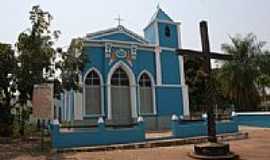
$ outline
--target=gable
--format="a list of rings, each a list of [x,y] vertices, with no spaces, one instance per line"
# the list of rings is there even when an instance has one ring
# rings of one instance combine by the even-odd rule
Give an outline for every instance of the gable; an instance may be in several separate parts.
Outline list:
[[[117,33],[113,33],[106,35],[102,35],[99,37],[94,38],[94,40],[110,40],[121,41],[134,42],[138,43],[142,43],[142,42],[124,33],[120,33],[116,32]]]
[[[173,22],[173,21],[163,10],[159,8],[157,12],[152,16],[150,23],[151,23],[156,20],[168,21]]]
[[[143,44],[147,44],[149,42],[144,39],[144,38],[133,32],[120,25],[116,28],[114,28],[98,32],[94,33],[87,34],[86,38],[89,40],[104,40],[119,41],[130,42]]]
[[[173,21],[163,10],[159,9],[157,14],[156,19],[168,21],[174,22]]]

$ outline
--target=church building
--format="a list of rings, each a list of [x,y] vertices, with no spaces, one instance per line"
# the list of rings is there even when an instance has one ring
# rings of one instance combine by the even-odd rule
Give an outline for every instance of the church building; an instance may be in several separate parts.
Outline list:
[[[135,124],[138,117],[142,116],[144,120],[145,128],[152,130],[162,129],[170,127],[170,120],[172,115],[185,116],[189,115],[189,107],[188,88],[185,82],[183,61],[183,57],[177,55],[175,50],[181,47],[181,40],[180,23],[173,21],[162,9],[158,8],[157,12],[155,13],[150,22],[144,29],[144,37],[139,35],[119,24],[117,27],[105,30],[87,34],[84,38],[84,51],[87,55],[88,61],[81,73],[81,78],[82,92],[65,92],[61,97],[61,103],[59,111],[59,120],[86,125],[92,125],[96,124],[99,117],[103,117],[106,124],[114,126],[129,126]]]

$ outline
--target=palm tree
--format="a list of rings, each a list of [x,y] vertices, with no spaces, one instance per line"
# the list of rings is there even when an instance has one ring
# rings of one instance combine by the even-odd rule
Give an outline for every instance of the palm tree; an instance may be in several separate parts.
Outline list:
[[[256,82],[257,85],[260,93],[262,97],[261,101],[264,102],[268,101],[267,100],[266,95],[267,97],[266,88],[269,88],[270,86],[270,76],[266,74],[261,74],[261,75],[257,77]]]
[[[267,52],[263,50],[265,42],[257,40],[256,36],[252,34],[249,34],[245,37],[241,37],[243,36],[238,35],[234,37],[230,37],[231,41],[231,44],[222,44],[222,49],[225,53],[233,56],[233,60],[224,63],[219,74],[218,73],[218,78],[222,85],[222,89],[225,97],[229,98],[236,106],[236,110],[255,110],[257,105],[259,102],[259,94],[256,82],[257,77],[260,75],[261,71],[260,62],[258,57],[265,55]]]

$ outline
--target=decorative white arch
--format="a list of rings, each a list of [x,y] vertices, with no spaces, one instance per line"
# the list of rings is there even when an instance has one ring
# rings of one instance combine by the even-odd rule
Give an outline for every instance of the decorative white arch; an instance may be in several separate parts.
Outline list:
[[[103,77],[100,71],[95,67],[91,67],[85,74],[83,78],[83,116],[86,117],[99,117],[100,115],[95,114],[87,115],[85,111],[86,106],[85,105],[85,98],[86,100],[85,93],[85,81],[87,77],[87,76],[91,71],[95,71],[98,75],[100,80],[101,101],[101,114],[103,117],[105,113],[104,110],[104,89],[103,91],[104,82]]]
[[[116,69],[117,69],[120,67],[126,72],[129,78],[130,82],[130,90],[131,104],[132,116],[133,118],[137,118],[138,114],[137,115],[136,97],[136,80],[134,75],[131,69],[127,64],[122,61],[117,61],[119,62],[115,63],[113,67],[112,66],[109,72],[108,71],[107,82],[107,93],[108,111],[108,119],[111,120],[112,118],[112,113],[111,96],[111,78]]]
[[[144,73],[148,75],[150,77],[152,90],[153,106],[153,114],[155,115],[157,114],[156,99],[155,92],[155,88],[156,84],[155,86],[155,81],[151,73],[148,71],[144,69],[145,70],[141,71],[137,78],[137,81],[139,85],[139,81],[141,77]],[[140,90],[138,90],[138,97],[139,111],[140,113],[140,95],[139,97],[140,93]]]

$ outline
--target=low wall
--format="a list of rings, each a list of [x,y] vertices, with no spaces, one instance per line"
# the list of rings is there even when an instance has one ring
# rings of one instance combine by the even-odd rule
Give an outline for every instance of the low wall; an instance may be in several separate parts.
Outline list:
[[[186,123],[180,121],[172,120],[172,132],[174,137],[181,138],[191,137],[200,136],[207,136],[207,125],[206,121],[194,122],[195,123],[190,122]],[[221,122],[221,121],[216,123],[216,128],[217,134],[228,133],[232,133],[237,132],[239,131],[238,126],[238,124],[236,118],[231,119],[233,120],[227,121]]]
[[[236,113],[238,117],[239,125],[253,126],[257,127],[270,128],[270,112],[244,112],[240,113]]]
[[[68,148],[73,147],[79,147],[97,145],[117,144],[144,141],[145,139],[144,127],[142,122],[140,122],[140,123],[132,128],[114,129],[105,127],[104,124],[99,124],[99,128],[94,128],[90,130],[88,129],[82,130],[61,131],[59,124],[51,124],[50,127],[50,131],[52,139],[52,142],[53,148],[58,149]]]

